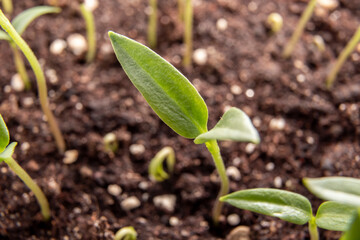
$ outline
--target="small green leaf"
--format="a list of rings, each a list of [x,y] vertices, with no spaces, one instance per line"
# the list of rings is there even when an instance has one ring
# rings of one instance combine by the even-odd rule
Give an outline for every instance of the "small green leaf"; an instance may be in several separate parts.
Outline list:
[[[0,30],[0,40],[5,40],[10,41],[11,39],[5,31]]]
[[[12,20],[12,24],[16,30],[19,34],[20,35],[24,32],[27,27],[33,20],[42,15],[52,13],[57,13],[61,12],[61,8],[48,6],[38,6],[26,10],[22,12],[18,15]]]
[[[336,201],[355,206],[360,206],[360,179],[358,179],[347,177],[324,177],[322,178],[304,178],[303,181],[304,184],[308,189],[311,192],[316,196],[322,199],[327,200]]]
[[[348,228],[349,230],[339,239],[342,240],[359,240],[360,238],[360,209],[357,209],[357,210],[354,214],[352,219],[351,224]]]
[[[258,213],[279,218],[286,221],[297,224],[302,225],[306,223],[310,220],[312,216],[312,212],[311,205],[308,199],[301,195],[287,191],[283,190],[274,189],[266,188],[259,188],[257,189],[252,189],[244,190],[232,193],[220,198],[220,201],[224,201],[238,208],[252,211]]]
[[[16,147],[17,143],[18,142],[12,142],[11,144],[7,146],[5,150],[1,153],[0,154],[0,162],[5,160],[9,158],[13,155],[15,147]]]
[[[10,138],[8,130],[6,125],[0,113],[0,153],[2,153],[8,145],[9,144]]]
[[[113,32],[109,32],[112,45],[116,55],[124,70],[134,85],[138,89],[155,112],[167,125],[180,135],[187,138],[195,138],[200,134],[207,131],[208,110],[204,101],[195,88],[180,72],[164,59],[147,47],[131,39]]]
[[[213,129],[196,137],[197,138],[193,141],[197,144],[201,144],[211,140],[230,140],[234,141],[258,143],[260,142],[260,138],[258,132],[254,127],[250,119],[244,112],[237,108],[233,107],[227,111]]]
[[[355,207],[332,201],[328,201],[321,204],[317,211],[316,218],[316,223],[318,227],[329,230],[338,231],[346,231],[353,217],[354,212],[357,212]]]

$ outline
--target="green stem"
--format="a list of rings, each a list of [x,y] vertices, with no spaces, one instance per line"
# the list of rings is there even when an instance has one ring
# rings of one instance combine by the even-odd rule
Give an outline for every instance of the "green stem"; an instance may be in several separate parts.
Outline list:
[[[86,24],[87,37],[88,43],[88,50],[86,58],[87,63],[89,63],[93,61],[95,57],[96,51],[96,37],[95,35],[96,33],[93,13],[86,8],[85,4],[81,4],[80,7],[81,12]]]
[[[182,23],[184,20],[184,0],[178,0],[178,6],[179,18]]]
[[[11,14],[13,11],[13,7],[12,0],[2,0],[2,4],[3,8],[6,13]]]
[[[292,53],[295,46],[303,32],[306,24],[309,20],[311,17],[316,5],[317,1],[318,0],[310,0],[310,1],[307,6],[301,17],[299,22],[289,42],[283,52],[283,56],[284,58],[288,58]]]
[[[45,220],[47,220],[50,218],[51,214],[48,201],[46,197],[40,188],[26,172],[11,156],[10,158],[3,159],[7,164],[15,173],[28,187],[34,194],[40,206],[42,214]]]
[[[308,225],[310,237],[310,240],[319,240],[319,236],[318,229],[316,224],[316,220],[314,216],[312,216],[311,220],[310,220]]]
[[[150,47],[150,48],[155,49],[157,44],[157,4],[157,0],[150,0],[150,8],[151,10],[149,18],[148,33],[148,43]]]
[[[193,11],[192,0],[185,0],[184,22],[185,28],[184,37],[185,49],[185,53],[183,63],[185,68],[190,68],[191,64],[192,52],[192,33],[193,15]]]
[[[332,69],[330,73],[327,78],[326,83],[327,88],[331,88],[336,77],[339,71],[346,60],[351,53],[354,49],[359,41],[360,41],[360,27],[358,27],[358,28],[354,35],[340,54],[335,65]]]
[[[19,74],[25,86],[26,91],[27,90],[30,90],[31,86],[26,70],[23,60],[19,51],[15,43],[14,43],[10,41],[10,45],[14,55],[14,61],[17,71]]]
[[[37,83],[40,102],[43,112],[47,119],[52,133],[55,139],[58,149],[62,154],[65,150],[65,142],[59,128],[53,115],[49,107],[45,77],[40,65],[36,57],[30,48],[27,44],[16,31],[9,21],[0,9],[0,24],[2,27],[9,35],[16,44],[21,50],[29,62],[33,70],[36,77]]]
[[[216,140],[212,140],[210,141],[205,143],[208,149],[212,156],[221,181],[221,187],[216,200],[214,207],[213,206],[212,216],[214,223],[217,224],[222,210],[223,204],[224,203],[219,201],[219,198],[225,195],[229,192],[229,180],[226,174],[226,171],[224,163],[221,156],[219,147]]]

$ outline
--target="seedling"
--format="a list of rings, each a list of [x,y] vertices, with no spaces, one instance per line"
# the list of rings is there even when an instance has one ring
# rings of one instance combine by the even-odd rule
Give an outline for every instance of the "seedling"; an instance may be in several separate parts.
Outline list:
[[[271,30],[272,33],[275,34],[280,31],[283,25],[283,20],[282,16],[278,13],[271,13],[268,17],[266,23]]]
[[[311,17],[316,5],[317,1],[318,0],[310,0],[305,10],[302,15],[298,24],[290,40],[285,48],[283,52],[283,57],[286,58],[290,57],[290,56],[292,53],[295,46],[303,32],[307,22],[308,22]]]
[[[353,214],[356,208],[336,202],[325,202],[321,204],[317,211],[316,216],[313,216],[311,204],[309,200],[302,195],[283,190],[264,188],[260,188],[256,189],[252,189],[244,190],[232,193],[221,198],[220,200],[230,204],[238,208],[248,210],[269,216],[277,217],[288,222],[300,225],[308,223],[308,226],[311,240],[319,240],[318,227],[329,230],[338,231],[346,231],[352,219]]]
[[[163,149],[159,151],[151,161],[149,167],[149,175],[150,179],[152,179],[156,181],[161,182],[169,178],[169,174],[164,171],[164,169],[163,164],[166,159],[167,168],[170,174],[172,174],[174,169],[175,161],[175,154],[173,148],[169,147],[164,147]]]
[[[184,34],[185,53],[184,55],[183,64],[185,68],[190,68],[191,66],[192,52],[193,45],[192,38],[193,18],[193,9],[192,0],[183,0],[185,1],[184,10],[184,27],[185,25]]]
[[[109,133],[105,135],[103,139],[104,143],[104,147],[106,152],[114,154],[118,149],[118,143],[116,137],[117,136],[113,133]]]
[[[157,0],[150,0],[150,13],[149,17],[148,34],[148,43],[150,47],[150,48],[155,49],[157,44],[157,15],[158,11],[157,6]]]
[[[313,42],[316,47],[320,52],[324,52],[325,50],[325,43],[323,38],[319,35],[315,35],[313,38]]]
[[[326,80],[326,84],[327,88],[331,88],[334,82],[339,71],[344,63],[348,57],[353,51],[357,45],[357,44],[360,40],[360,25],[354,35],[343,50],[342,51],[337,59],[334,67],[333,67]]]
[[[89,5],[85,0],[85,3],[81,4],[80,7],[81,13],[84,19],[86,24],[86,28],[88,45],[88,49],[86,57],[86,62],[89,63],[93,61],[95,57],[96,53],[96,33],[94,19],[93,12],[97,6],[91,5]]]
[[[235,141],[259,143],[259,136],[251,121],[247,115],[239,109],[233,107],[228,110],[212,130],[207,131],[208,111],[206,104],[193,85],[180,72],[164,59],[147,47],[131,39],[113,32],[109,32],[109,34],[116,56],[129,78],[158,116],[171,128],[178,134],[186,138],[193,139],[196,144],[205,144],[212,156],[221,180],[221,187],[212,215],[214,222],[217,223],[223,204],[217,200],[218,198],[228,193],[229,189],[229,182],[226,173],[224,163],[221,157],[220,150],[216,140],[231,140]]]
[[[13,7],[12,0],[2,0],[2,5],[5,12],[6,13],[11,14],[13,11]]]
[[[117,233],[115,235],[114,240],[136,240],[137,238],[137,233],[134,228],[135,227],[129,226],[128,227],[124,227],[117,231]]]
[[[59,128],[53,115],[49,107],[47,95],[47,88],[44,74],[38,61],[36,57],[33,52],[27,44],[21,37],[20,34],[25,30],[26,26],[30,23],[29,19],[34,19],[39,13],[39,11],[47,9],[49,11],[53,11],[57,12],[61,9],[52,7],[35,7],[30,9],[20,18],[18,18],[16,22],[14,18],[14,23],[16,30],[14,27],[6,17],[0,9],[0,24],[2,28],[6,31],[8,35],[7,35],[3,31],[1,35],[5,35],[13,41],[21,50],[29,62],[34,72],[36,77],[39,95],[40,103],[45,116],[46,116],[51,131],[55,139],[58,149],[62,154],[65,150],[65,143]]]
[[[17,144],[16,142],[9,144],[10,140],[9,132],[5,123],[0,113],[0,163],[4,161],[10,168],[28,187],[34,194],[40,206],[42,214],[45,220],[49,220],[51,212],[50,214],[49,204],[46,197],[42,191],[39,187],[26,172],[12,157],[15,148]]]

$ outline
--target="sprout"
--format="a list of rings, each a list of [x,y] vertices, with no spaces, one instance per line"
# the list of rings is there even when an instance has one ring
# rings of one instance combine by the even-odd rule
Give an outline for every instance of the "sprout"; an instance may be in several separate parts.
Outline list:
[[[117,233],[115,235],[114,240],[136,240],[137,238],[137,233],[134,228],[135,227],[129,226],[125,227],[124,227],[117,231]]]
[[[104,147],[106,152],[111,153],[115,153],[118,149],[118,143],[116,137],[117,136],[113,133],[109,133],[105,135],[103,139],[104,143]]]
[[[150,47],[150,48],[155,49],[157,44],[157,15],[158,11],[157,6],[157,0],[150,0],[150,11],[148,29],[148,43]]]
[[[323,38],[319,35],[315,35],[313,38],[313,42],[314,44],[320,52],[324,52],[325,50],[325,43]]]
[[[271,13],[268,17],[266,23],[270,29],[271,29],[272,33],[276,33],[280,31],[283,25],[283,19],[281,15],[277,13]]]
[[[2,0],[2,5],[5,13],[11,14],[13,11],[13,7],[12,0]]]
[[[173,148],[169,147],[165,147],[160,151],[159,151],[151,161],[149,167],[149,178],[159,182],[163,181],[169,178],[169,174],[165,172],[163,167],[163,163],[166,159],[167,168],[170,174],[172,174],[174,169],[175,161],[175,154]]]
[[[193,42],[192,41],[193,15],[193,11],[192,0],[184,0],[184,23],[185,27],[184,34],[185,52],[183,62],[183,64],[185,68],[189,68],[191,67],[192,49]]]
[[[81,13],[85,21],[86,25],[87,36],[88,44],[88,51],[86,57],[87,64],[93,61],[95,57],[96,53],[96,32],[95,28],[94,17],[92,12],[97,8],[98,4],[97,0],[93,1],[86,0],[85,3],[81,4],[80,7]]]

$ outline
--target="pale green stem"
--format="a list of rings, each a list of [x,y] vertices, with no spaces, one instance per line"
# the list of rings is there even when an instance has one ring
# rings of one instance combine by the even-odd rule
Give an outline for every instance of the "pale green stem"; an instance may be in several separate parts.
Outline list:
[[[4,159],[4,160],[10,168],[27,186],[34,194],[40,206],[42,214],[45,220],[47,220],[50,218],[51,214],[48,201],[46,197],[40,188],[26,172],[12,157]]]
[[[319,240],[319,236],[318,229],[316,224],[316,220],[314,216],[312,216],[311,219],[308,224],[309,232],[310,236],[310,240]]]
[[[219,202],[219,198],[229,193],[229,180],[226,174],[226,171],[224,163],[221,156],[219,147],[216,140],[212,140],[210,141],[205,143],[208,149],[212,156],[221,181],[221,187],[216,200],[214,207],[213,206],[212,216],[214,223],[217,224],[219,220],[219,217],[221,213],[223,205],[223,202]]]
[[[33,70],[36,77],[40,102],[43,112],[46,117],[50,127],[50,129],[55,139],[58,149],[62,154],[65,150],[65,142],[55,119],[49,107],[45,77],[40,65],[36,57],[30,48],[27,44],[16,31],[9,21],[0,9],[0,24],[2,27],[9,35],[16,44],[22,51],[25,56],[29,62]]]
[[[2,4],[3,8],[6,13],[11,14],[13,11],[13,7],[12,0],[2,0]]]
[[[184,22],[185,28],[184,33],[185,53],[183,62],[184,66],[184,67],[189,68],[191,67],[192,49],[192,33],[193,15],[193,11],[192,0],[186,0],[185,3]]]
[[[308,22],[311,17],[316,5],[317,1],[318,0],[310,0],[310,1],[307,6],[301,17],[299,22],[289,42],[283,52],[283,56],[284,58],[288,58],[292,53],[295,46],[303,32],[307,22]]]
[[[155,49],[157,44],[157,4],[157,0],[150,0],[150,11],[148,29],[148,43],[150,47],[150,48]]]
[[[355,48],[360,40],[360,27],[358,27],[357,31],[340,54],[337,60],[335,65],[332,69],[330,73],[327,78],[326,83],[327,88],[331,88],[336,77],[339,71],[346,60],[351,53]]]
[[[85,4],[81,4],[80,7],[80,9],[86,24],[87,37],[88,45],[88,50],[86,58],[87,63],[89,63],[93,61],[95,57],[96,53],[96,32],[95,28],[94,17],[92,12],[86,8]]]
[[[22,57],[15,43],[11,42],[9,42],[14,55],[14,61],[17,71],[19,74],[25,86],[25,88],[26,90],[30,90],[31,86],[26,70]]]

